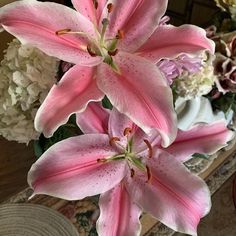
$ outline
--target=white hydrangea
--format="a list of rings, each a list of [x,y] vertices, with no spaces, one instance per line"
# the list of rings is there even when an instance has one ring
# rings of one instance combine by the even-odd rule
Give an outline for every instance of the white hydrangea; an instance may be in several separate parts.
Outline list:
[[[34,120],[37,110],[45,98],[50,89],[55,82],[55,80],[59,63],[58,59],[48,56],[41,51],[29,45],[23,45],[15,38],[9,45],[8,49],[5,51],[5,55],[0,68],[0,134],[7,139],[16,141],[20,143],[28,143],[29,141],[38,139],[39,135],[34,128]]]
[[[174,85],[176,93],[181,97],[182,97],[187,100],[202,96],[203,95],[207,94],[211,91],[212,87],[217,79],[215,75],[214,74],[214,68],[212,64],[212,59],[208,60],[210,61],[204,63],[200,71],[196,73],[191,74],[187,73],[183,73],[181,76],[176,79]]]

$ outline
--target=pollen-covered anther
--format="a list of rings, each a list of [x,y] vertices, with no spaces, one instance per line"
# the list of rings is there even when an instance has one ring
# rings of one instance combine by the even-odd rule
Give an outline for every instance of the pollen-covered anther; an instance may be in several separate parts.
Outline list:
[[[108,51],[108,53],[110,56],[114,56],[117,55],[118,51],[118,49],[113,50],[115,51]]]
[[[110,146],[112,146],[114,142],[120,141],[120,138],[116,137],[112,137],[109,141]]]
[[[87,45],[87,50],[91,57],[96,57],[97,55],[92,49],[90,45]]]
[[[93,4],[96,10],[98,9],[98,1],[97,0],[93,0]]]
[[[130,174],[131,178],[133,178],[135,174],[135,170],[131,168],[130,170],[131,174],[131,176]]]
[[[146,183],[149,183],[152,177],[152,176],[150,168],[146,165],[147,176],[147,180]]]
[[[99,159],[97,159],[98,164],[99,163],[103,163],[107,162],[107,159],[103,158]]]
[[[127,127],[126,129],[125,127],[123,134],[125,135],[123,136],[127,136],[132,132],[132,128]]]
[[[150,143],[146,138],[144,141],[148,148],[148,157],[151,158],[152,158],[153,153],[153,149]]]
[[[62,29],[55,32],[55,34],[59,36],[59,35],[63,35],[69,33],[67,32],[71,32],[71,29]]]
[[[118,30],[118,32],[116,36],[116,39],[123,39],[125,36],[124,31],[120,30]]]
[[[111,13],[113,9],[113,4],[111,3],[110,2],[107,6],[108,13]]]

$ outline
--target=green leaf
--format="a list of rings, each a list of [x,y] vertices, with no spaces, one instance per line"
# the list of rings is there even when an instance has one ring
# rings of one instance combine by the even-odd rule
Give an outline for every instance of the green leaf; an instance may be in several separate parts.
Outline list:
[[[113,107],[113,106],[110,101],[107,97],[108,96],[105,96],[102,101],[102,103],[103,107],[111,110]]]
[[[39,140],[35,140],[33,144],[34,150],[34,151],[36,158],[39,158],[43,153],[44,152]]]
[[[205,154],[196,153],[191,156],[193,157],[205,159],[209,159],[209,155]]]
[[[63,125],[56,130],[52,137],[48,138],[44,137],[44,136],[42,133],[41,135],[39,139],[39,140],[34,142],[34,151],[37,158],[39,158],[45,151],[58,142],[71,137],[76,136],[83,134],[81,130],[79,128],[76,123],[76,116],[74,115],[72,115],[69,120],[65,125]]]

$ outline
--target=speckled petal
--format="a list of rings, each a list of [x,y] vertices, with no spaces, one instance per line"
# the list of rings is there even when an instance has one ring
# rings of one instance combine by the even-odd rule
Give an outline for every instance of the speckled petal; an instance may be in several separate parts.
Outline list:
[[[87,38],[95,38],[96,35],[93,24],[85,17],[71,8],[58,4],[50,2],[45,2],[45,3],[37,1],[26,0],[24,1],[17,1],[0,8],[0,26],[16,37],[23,43],[27,43],[35,46],[47,54],[68,62],[83,65],[96,65],[100,63],[102,59],[99,57],[91,57],[86,50],[88,44],[90,40]],[[73,34],[57,35],[56,31],[67,29],[74,31],[79,31],[85,33],[85,35]]]
[[[118,111],[126,115],[136,124],[148,133],[153,129],[156,129],[161,134],[163,142],[163,146],[167,146],[174,141],[177,133],[176,115],[173,107],[172,92],[156,66],[143,58],[130,54],[121,52],[115,57],[115,61],[120,69],[120,73],[116,73],[112,68],[105,64],[99,66],[97,78],[98,86],[107,96]]]
[[[51,137],[59,126],[65,124],[68,120],[71,114],[84,111],[86,107],[90,101],[99,101],[103,98],[104,94],[98,89],[94,75],[96,68],[76,65],[65,74],[58,84],[53,86],[45,100],[39,109],[36,115],[35,120],[35,127],[39,132],[43,132],[46,137]]]
[[[98,133],[102,133],[107,134],[108,132],[108,123],[110,112],[110,110],[103,108],[101,104],[95,102],[91,102],[87,107],[85,111],[80,113],[76,113],[76,121],[78,126],[79,126],[83,133],[87,134]]]
[[[139,236],[141,231],[141,225],[139,219],[142,211],[132,200],[132,196],[130,197],[128,193],[123,184],[119,184],[118,186],[100,196],[99,204],[100,210],[100,216],[97,222],[97,231],[100,236]]]
[[[209,189],[203,180],[193,174],[181,163],[167,153],[156,149],[152,158],[148,159],[147,164],[150,169],[151,179],[147,182],[147,174],[137,170],[132,179],[128,174],[126,180],[126,186],[129,193],[132,197],[135,203],[139,205],[144,211],[150,214],[169,227],[176,231],[196,236],[197,234],[197,226],[200,222],[200,218],[204,216],[209,212],[211,205],[211,201]]]
[[[73,137],[57,143],[47,150],[31,168],[28,174],[28,183],[34,190],[34,194],[45,194],[69,200],[83,199],[84,197],[91,196],[103,193],[113,188],[122,180],[126,173],[126,162],[122,161],[107,162],[107,163],[98,162],[97,160],[103,158],[108,158],[116,154],[113,148],[109,144],[109,137],[104,134],[90,134],[88,135],[82,135],[77,137]]]

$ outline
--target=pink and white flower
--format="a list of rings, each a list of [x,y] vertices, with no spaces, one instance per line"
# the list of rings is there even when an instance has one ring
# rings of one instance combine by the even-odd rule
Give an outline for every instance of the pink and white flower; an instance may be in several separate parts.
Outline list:
[[[71,114],[77,112],[82,112],[90,101],[99,101],[106,95],[114,106],[121,112],[127,115],[130,119],[147,132],[154,128],[161,134],[163,141],[163,146],[168,146],[176,138],[176,117],[173,106],[171,90],[155,64],[161,59],[174,58],[183,53],[194,54],[206,49],[214,52],[214,45],[211,40],[206,38],[205,31],[195,26],[187,25],[176,27],[163,24],[160,19],[164,15],[168,0],[131,0],[127,1],[111,0],[71,0],[76,10],[51,2],[42,3],[35,0],[23,0],[8,5],[0,9],[0,26],[21,40],[37,47],[46,53],[68,62],[76,64],[65,74],[60,83],[52,88],[47,98],[37,113],[35,124],[38,131],[42,132],[49,138],[58,127],[66,122]]]
[[[190,173],[182,163],[190,157],[194,152],[211,153],[217,150],[226,144],[231,138],[232,132],[227,129],[224,122],[220,122],[209,125],[199,125],[186,132],[179,131],[176,141],[167,149],[162,148],[160,144],[161,139],[156,130],[147,135],[125,115],[120,113],[115,108],[110,112],[91,102],[84,112],[77,115],[77,123],[86,134],[59,142],[46,151],[42,156],[32,167],[28,175],[28,182],[34,190],[34,194],[46,194],[70,200],[75,200],[94,195],[101,194],[99,203],[101,212],[97,225],[98,234],[104,236],[128,236],[139,235],[141,228],[139,220],[142,210],[149,213],[174,230],[193,235],[197,234],[196,229],[201,217],[205,216],[209,212],[211,204],[209,191],[204,181]]]

